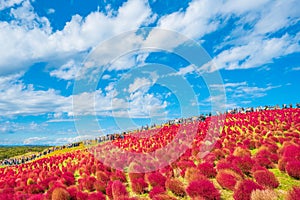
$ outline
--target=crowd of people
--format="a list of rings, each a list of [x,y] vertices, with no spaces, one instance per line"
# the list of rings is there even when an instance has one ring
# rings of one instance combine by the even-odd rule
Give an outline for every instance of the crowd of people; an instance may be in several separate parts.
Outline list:
[[[79,146],[81,144],[85,145],[89,145],[110,141],[121,138],[124,138],[126,134],[131,134],[137,132],[145,131],[151,129],[155,129],[167,125],[179,124],[186,123],[194,121],[204,121],[209,116],[213,116],[210,112],[209,114],[202,114],[198,116],[194,117],[186,118],[182,118],[169,120],[163,124],[159,125],[154,124],[150,126],[148,125],[143,126],[139,129],[124,132],[120,133],[109,134],[97,137],[94,139],[89,139],[79,142],[72,143],[65,145],[61,146],[51,147],[47,149],[42,152],[36,153],[26,156],[11,158],[0,161],[0,165],[16,165],[25,163],[29,161],[34,160],[55,151],[60,150],[67,148],[71,148]],[[244,107],[239,108],[235,108],[231,110],[227,110],[224,114],[235,114],[239,113],[258,112],[266,110],[271,110],[282,109],[293,108],[292,104],[286,105],[288,104],[283,104],[281,108],[279,105],[273,106],[264,106],[254,107],[242,108]],[[300,103],[295,104],[295,108],[300,108]],[[216,111],[216,115],[223,114]]]

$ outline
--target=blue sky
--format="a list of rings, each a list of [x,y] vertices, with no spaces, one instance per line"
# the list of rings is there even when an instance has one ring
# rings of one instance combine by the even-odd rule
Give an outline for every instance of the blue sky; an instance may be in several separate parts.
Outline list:
[[[60,0],[47,1],[43,0],[0,0],[0,145],[17,144],[63,144],[93,136],[137,128],[142,125],[162,122],[171,119],[238,107],[244,107],[296,103],[300,102],[300,12],[296,0],[279,1],[265,0],[246,1],[196,0],[187,1],[159,0],[98,1]],[[108,61],[91,70],[86,67],[94,57]],[[190,63],[189,60],[177,54],[181,50],[190,53],[192,59],[201,59],[201,64]],[[147,45],[164,48],[160,51],[141,49]],[[186,41],[203,46],[202,50],[194,50]],[[136,50],[117,57],[110,57],[123,51],[132,49]],[[135,30],[150,27],[147,33]],[[96,78],[94,85],[90,85],[89,78]],[[108,43],[106,52],[100,51]],[[133,35],[127,41],[128,31]],[[218,107],[212,108],[217,101]],[[188,39],[183,42],[179,38]]]

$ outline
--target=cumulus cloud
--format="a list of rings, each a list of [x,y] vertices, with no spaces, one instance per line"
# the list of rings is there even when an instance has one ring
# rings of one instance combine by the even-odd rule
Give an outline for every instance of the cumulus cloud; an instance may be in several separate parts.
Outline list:
[[[129,85],[128,91],[131,93],[133,93],[139,89],[143,87],[147,87],[147,88],[151,85],[151,81],[149,79],[145,78],[136,78],[133,83]]]
[[[9,8],[15,5],[21,4],[24,0],[0,0],[0,11],[5,9],[8,8]]]
[[[51,14],[55,13],[55,9],[51,8],[47,10],[47,14]]]
[[[223,51],[213,59],[213,61],[203,66],[203,70],[207,70],[209,72],[224,68],[229,70],[238,69],[245,69],[259,67],[263,66],[269,63],[272,63],[274,59],[279,58],[288,54],[300,51],[300,45],[298,44],[299,40],[296,38],[287,34],[286,34],[279,38],[266,38],[268,39],[255,38],[247,44],[240,46],[236,46],[229,49]],[[212,67],[212,63],[214,63],[216,67]]]
[[[148,91],[149,85],[144,85],[144,87],[139,84],[145,84],[145,81],[142,79],[137,79],[134,83],[130,85],[130,95],[118,94],[123,91],[118,91],[114,88],[112,84],[106,87],[106,95],[100,90],[90,93],[86,92],[73,96],[73,109],[75,116],[82,115],[112,116],[117,117],[144,118],[155,116],[160,116],[165,114],[159,111],[166,108],[167,104],[159,98],[153,94],[149,94]]]
[[[300,67],[295,67],[291,69],[293,70],[291,71],[300,71]]]
[[[28,145],[40,143],[41,144],[47,144],[49,142],[47,137],[32,137],[25,139],[23,142],[24,145]]]
[[[0,59],[0,74],[10,73],[25,69],[33,63],[42,61],[47,62],[52,61],[53,57],[61,58],[65,58],[66,56],[75,55],[83,51],[87,51],[94,47],[101,42],[117,34],[138,28],[152,18],[151,10],[148,4],[143,0],[129,0],[121,6],[117,12],[116,16],[110,16],[100,12],[93,12],[84,18],[78,15],[74,15],[61,31],[52,32],[50,24],[47,18],[39,17],[35,12],[29,1],[23,2],[21,6],[16,9],[12,9],[11,13],[14,18],[11,22],[0,22],[0,42],[1,44],[0,51],[3,52]],[[13,64],[10,60],[14,60]]]
[[[238,2],[234,1],[204,0],[205,1],[195,0],[189,4],[187,9],[183,11],[182,10],[160,18],[158,23],[160,27],[178,31],[194,39],[201,40],[204,36],[209,34],[224,26],[228,20],[232,17],[236,19],[236,26],[225,38],[224,42],[214,47],[214,49],[219,50],[219,54],[215,55],[213,62],[205,65],[201,68],[203,72],[211,72],[220,69],[245,69],[249,68],[260,67],[267,63],[273,62],[272,60],[295,52],[299,52],[300,48],[299,41],[299,34],[295,35],[286,34],[282,36],[271,36],[271,34],[288,27],[295,25],[300,20],[300,14],[298,10],[297,1],[293,0],[282,2],[276,2],[268,0],[260,1],[250,1],[252,2],[242,1]],[[247,25],[251,30],[243,30]],[[228,49],[228,45],[232,46]],[[225,47],[225,50],[221,50]]]
[[[0,115],[4,116],[23,115],[37,115],[46,113],[51,112],[69,112],[72,108],[71,97],[65,97],[60,95],[59,92],[53,89],[49,89],[45,91],[41,90],[35,90],[34,85],[26,85],[20,81],[18,81],[18,75],[10,75],[12,76],[0,77],[0,97],[1,95],[0,104]]]
[[[230,109],[236,107],[246,106],[251,105],[253,99],[261,98],[262,97],[266,96],[268,91],[278,88],[283,87],[280,85],[273,85],[269,84],[264,87],[262,86],[254,86],[256,85],[251,86],[248,82],[244,81],[245,82],[230,82],[222,84],[214,84],[210,85],[211,89],[216,90],[221,90],[225,89],[227,98],[227,102],[222,105],[225,108]],[[205,104],[214,102],[218,102],[221,100],[221,96],[217,95],[218,96],[211,96],[201,101],[200,105],[205,106]],[[218,109],[221,110],[221,107]]]
[[[68,80],[74,80],[78,72],[79,72],[80,67],[73,59],[69,61],[68,62],[57,69],[54,70],[50,72],[50,75],[61,79]]]

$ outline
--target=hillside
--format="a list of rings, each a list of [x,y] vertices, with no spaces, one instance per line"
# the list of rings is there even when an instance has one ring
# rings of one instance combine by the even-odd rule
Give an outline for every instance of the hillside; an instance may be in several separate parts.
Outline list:
[[[51,146],[0,146],[0,160],[1,160],[14,157],[16,156],[20,156],[34,153],[41,152],[46,149],[50,147]]]
[[[143,131],[88,148],[70,151],[59,151],[48,156],[26,164],[12,166],[0,169],[0,199],[125,199],[234,199],[238,200],[255,199],[286,199],[290,200],[298,198],[300,187],[300,109],[282,109],[257,112],[241,113],[209,117],[204,121],[190,121],[179,124],[167,125],[160,128]]]

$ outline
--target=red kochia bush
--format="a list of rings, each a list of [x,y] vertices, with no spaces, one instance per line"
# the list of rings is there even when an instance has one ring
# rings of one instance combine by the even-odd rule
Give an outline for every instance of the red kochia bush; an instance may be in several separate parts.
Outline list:
[[[26,199],[29,200],[39,200],[44,199],[44,195],[42,194],[36,194],[31,196],[27,198]],[[26,198],[19,198],[21,199],[25,199]]]
[[[148,175],[148,180],[149,184],[153,187],[158,186],[165,187],[166,177],[164,176],[159,172],[155,172]]]
[[[201,173],[199,169],[195,168],[188,168],[187,170],[186,168],[184,179],[185,177],[185,180],[189,183],[193,181],[207,179],[207,177]]]
[[[234,164],[227,161],[222,160],[218,162],[217,167],[216,165],[217,171],[218,171],[226,169],[232,170],[233,171],[240,175],[242,177],[244,177],[244,175],[240,168]]]
[[[105,196],[100,192],[95,192],[97,193],[90,193],[88,196],[88,200],[106,200]]]
[[[132,180],[132,182],[137,179],[141,178],[144,179],[145,175],[144,173],[130,173],[132,172],[128,173],[128,175],[131,182]]]
[[[277,179],[273,173],[267,170],[257,170],[259,171],[255,171],[253,175],[257,183],[265,187],[273,188],[277,188],[279,185],[279,183]]]
[[[189,184],[186,190],[187,193],[192,199],[197,198],[203,198],[207,200],[219,200],[220,198],[220,193],[215,187],[212,182],[211,182],[208,180],[202,180],[198,181],[194,181]]]
[[[42,187],[36,184],[31,184],[33,185],[28,185],[27,188],[27,192],[30,194],[34,194],[43,193],[44,191]]]
[[[101,171],[97,171],[96,174],[97,180],[104,181],[102,182],[107,182],[111,179],[109,177],[105,172]]]
[[[288,175],[294,178],[299,179],[300,179],[300,161],[292,161],[288,162],[285,168],[287,173],[288,173]]]
[[[177,200],[177,198],[170,196],[166,194],[157,194],[159,195],[155,195],[152,199],[153,200]]]
[[[106,195],[110,198],[108,199],[113,199],[112,188],[112,186],[113,182],[111,181],[110,180],[107,184],[105,194],[106,192]]]
[[[94,182],[94,186],[96,190],[96,191],[104,193],[106,192],[106,183],[105,183],[101,181],[98,180]]]
[[[76,200],[84,200],[88,199],[88,193],[80,191],[77,192]]]
[[[251,199],[251,195],[252,191],[257,190],[262,190],[263,188],[263,187],[256,183],[251,180],[245,180],[240,183],[234,193],[234,196],[233,196],[235,200],[249,200]]]
[[[279,170],[284,172],[287,170],[285,169],[288,162],[293,161],[294,161],[294,159],[289,157],[282,157],[280,160],[279,158],[278,165]]]
[[[245,157],[237,157],[231,162],[234,164],[239,167],[242,171],[243,173],[248,174],[249,174],[252,168],[255,163],[255,161],[250,158],[252,157],[248,156],[243,156]]]
[[[224,188],[231,190],[235,190],[234,189],[238,181],[242,179],[238,174],[231,170],[223,170],[219,171],[216,177],[217,182]]]
[[[300,147],[297,145],[288,145],[286,146],[282,149],[283,153],[283,157],[289,157],[294,159],[298,159],[296,160],[300,159]]]
[[[90,191],[90,192],[95,190],[94,184],[96,180],[96,178],[91,176],[89,177],[87,177],[84,181],[84,188],[89,191]]]
[[[149,193],[149,197],[152,199],[154,196],[165,193],[165,189],[163,187],[159,186],[154,186],[156,187],[153,187]]]
[[[59,188],[55,188],[52,193],[52,198],[50,199],[55,200],[68,200],[70,199],[70,195],[68,191],[65,189],[61,187],[57,187]]]
[[[300,195],[300,187],[293,187],[288,193],[286,199],[287,200],[294,200],[299,199]]]
[[[113,199],[121,198],[124,197],[128,197],[128,193],[125,186],[123,185],[121,181],[117,180],[113,182],[111,187],[112,189],[112,193]]]
[[[198,168],[202,174],[206,176],[208,178],[214,178],[216,175],[217,174],[212,163],[204,162],[206,163],[202,163],[198,165]]]
[[[72,187],[68,187],[67,190],[69,192],[71,200],[72,199],[76,199],[76,197],[78,190],[77,186],[70,186]]]
[[[181,161],[177,163],[177,167],[181,170],[181,174],[183,177],[187,168],[196,167],[196,166],[193,161],[189,161],[191,160],[187,161]]]
[[[120,170],[116,170],[116,172],[110,176],[111,181],[118,180],[120,180],[122,182],[126,182],[126,178],[125,174],[121,171]]]
[[[184,185],[180,180],[176,179],[170,179],[166,181],[166,185],[167,189],[168,189],[173,193],[178,196],[185,196],[186,194],[185,190]]]
[[[148,186],[148,185],[144,180],[143,178],[138,178],[140,179],[135,179],[135,180],[131,182],[132,190],[134,192],[138,194],[140,194],[144,193]]]
[[[63,181],[64,184],[68,186],[73,185],[75,184],[75,180],[74,175],[68,172],[67,172],[62,175]]]

